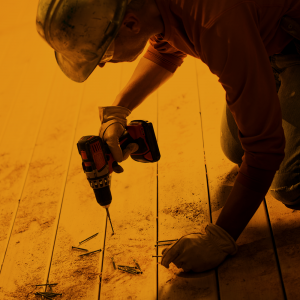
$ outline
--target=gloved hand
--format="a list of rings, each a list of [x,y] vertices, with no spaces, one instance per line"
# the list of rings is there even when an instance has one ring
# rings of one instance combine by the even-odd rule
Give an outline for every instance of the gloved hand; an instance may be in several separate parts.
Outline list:
[[[126,160],[130,154],[138,150],[138,146],[135,142],[130,144],[122,151],[119,143],[119,139],[124,132],[127,125],[127,118],[131,112],[130,110],[124,107],[118,106],[107,106],[105,107],[99,107],[99,116],[101,121],[101,125],[99,133],[100,138],[105,142],[106,142],[116,162],[120,162]],[[123,168],[117,164],[112,169],[117,173],[123,172]]]
[[[208,224],[205,229],[206,234],[195,233],[183,236],[174,244],[168,248],[164,249],[161,264],[169,269],[169,265],[172,261],[178,268],[182,268],[186,272],[190,271],[199,272],[203,272],[217,267],[227,256],[236,254],[237,250],[237,246],[233,238],[222,228],[214,224]]]

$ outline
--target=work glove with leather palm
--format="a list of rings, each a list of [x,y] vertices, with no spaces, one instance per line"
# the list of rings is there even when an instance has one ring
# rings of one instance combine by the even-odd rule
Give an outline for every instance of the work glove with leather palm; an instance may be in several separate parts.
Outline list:
[[[125,107],[117,106],[108,106],[104,107],[99,107],[99,116],[101,121],[101,125],[99,133],[100,138],[105,142],[106,142],[116,162],[120,162],[126,160],[130,154],[138,150],[138,145],[134,143],[129,144],[122,152],[120,145],[119,140],[124,132],[127,125],[127,120],[126,118],[130,115],[131,111]],[[113,170],[117,173],[123,172],[123,168],[118,164],[113,166]]]
[[[173,245],[163,250],[163,255],[161,264],[169,269],[169,265],[172,261],[178,268],[182,268],[186,272],[190,271],[199,272],[203,272],[214,268],[224,261],[227,256],[236,254],[237,250],[237,246],[233,238],[222,228],[214,224],[208,224],[205,229],[206,234],[197,233],[189,234],[182,237]]]

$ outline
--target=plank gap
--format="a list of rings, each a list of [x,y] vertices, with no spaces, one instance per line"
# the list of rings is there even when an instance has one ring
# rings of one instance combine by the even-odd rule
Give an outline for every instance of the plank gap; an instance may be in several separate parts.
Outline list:
[[[105,228],[104,233],[103,248],[102,255],[102,259],[100,273],[100,280],[98,296],[98,300],[102,299],[101,298],[101,294],[102,280],[103,269],[104,261],[105,249],[106,235],[107,231],[108,217],[106,216]]]
[[[275,256],[276,264],[277,262],[279,276],[282,288],[283,296],[284,296],[284,300],[287,300],[287,297],[285,287],[281,270],[281,268],[277,251],[276,242],[274,236],[273,230],[271,224],[269,213],[267,207],[266,200],[265,197],[263,201],[266,214],[266,216],[269,227],[270,230],[272,243]]]
[[[86,85],[84,85],[81,96],[81,99],[78,108],[75,124],[73,131],[73,137],[71,145],[69,150],[68,161],[67,169],[65,173],[65,177],[63,181],[63,189],[61,197],[61,201],[59,205],[59,209],[57,218],[57,222],[54,236],[53,240],[53,244],[49,262],[48,266],[48,270],[46,279],[46,283],[48,283],[50,274],[53,256],[56,242],[57,235],[59,227],[61,214],[63,205],[63,202],[65,194],[67,182],[68,177],[70,169],[72,154],[74,146],[75,141],[76,131],[79,119],[79,117],[82,105],[85,88]]]
[[[29,156],[30,157],[26,166],[26,169],[24,173],[24,179],[21,185],[21,190],[19,196],[17,197],[18,201],[17,206],[14,212],[13,222],[12,220],[11,225],[11,226],[9,230],[9,235],[6,242],[4,255],[3,255],[0,272],[1,273],[5,259],[7,251],[11,237],[14,227],[18,211],[23,193],[27,178],[29,172],[30,164],[34,155],[35,147],[33,147]],[[34,143],[32,144],[36,145],[42,123],[50,97],[49,96],[47,100],[45,103],[38,125],[38,130],[36,131],[36,135],[34,139]],[[16,96],[10,112],[9,111],[10,116],[11,114],[16,103],[17,103],[18,95],[25,79],[25,76],[24,79],[20,84],[18,88],[18,92]],[[50,90],[51,91],[54,81],[55,76],[53,76],[53,78]],[[9,116],[8,118],[5,127],[8,125],[10,118]],[[5,130],[3,130],[3,134],[0,140],[0,142],[3,137],[5,132]],[[28,63],[28,67],[29,69],[29,65]]]

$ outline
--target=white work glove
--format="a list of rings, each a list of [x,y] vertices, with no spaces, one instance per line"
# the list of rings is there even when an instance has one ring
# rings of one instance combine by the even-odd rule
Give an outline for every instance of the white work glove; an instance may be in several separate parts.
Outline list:
[[[126,160],[130,154],[138,150],[138,146],[135,142],[130,144],[122,151],[119,143],[119,139],[124,132],[127,125],[127,118],[131,112],[130,110],[124,107],[118,106],[107,106],[105,107],[99,107],[99,116],[101,121],[101,125],[99,133],[100,138],[105,142],[106,142],[116,162],[120,162]],[[123,172],[123,169],[120,165],[116,164],[116,166],[113,166],[113,170],[117,173]]]
[[[208,224],[205,229],[206,234],[196,233],[183,236],[173,245],[163,250],[163,255],[161,264],[169,269],[169,265],[172,261],[178,268],[182,268],[186,272],[190,271],[199,272],[203,272],[217,267],[227,256],[236,254],[237,250],[237,246],[233,238],[222,228],[214,224]]]

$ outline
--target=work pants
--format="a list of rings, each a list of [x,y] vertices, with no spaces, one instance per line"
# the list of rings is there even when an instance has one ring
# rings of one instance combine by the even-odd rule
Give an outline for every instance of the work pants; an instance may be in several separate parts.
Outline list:
[[[274,55],[270,57],[270,61],[273,71],[275,79],[282,112],[282,124],[286,140],[285,153],[285,157],[275,175],[272,183],[269,192],[274,198],[280,201],[288,207],[292,209],[300,209],[300,50],[300,41],[295,39],[279,54]],[[242,158],[244,151],[238,137],[238,128],[234,119],[226,103],[225,104],[221,124],[221,147],[226,157],[233,162],[240,165],[242,162]]]

